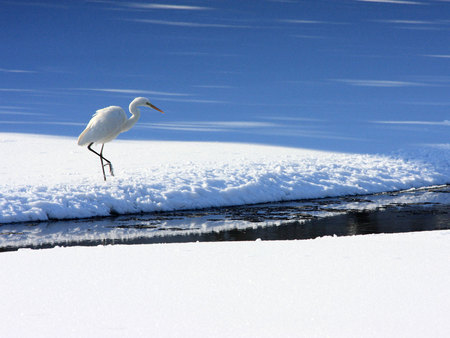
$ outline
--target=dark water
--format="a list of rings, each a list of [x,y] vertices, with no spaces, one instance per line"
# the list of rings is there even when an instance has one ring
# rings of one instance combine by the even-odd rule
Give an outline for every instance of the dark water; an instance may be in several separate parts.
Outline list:
[[[201,241],[225,241],[310,239],[322,236],[344,236],[364,234],[406,232],[445,229],[450,229],[450,185],[406,191],[369,195],[283,202],[189,211],[128,215],[79,220],[7,224],[0,226],[0,251],[16,250],[20,248],[49,248],[58,246],[167,243]]]

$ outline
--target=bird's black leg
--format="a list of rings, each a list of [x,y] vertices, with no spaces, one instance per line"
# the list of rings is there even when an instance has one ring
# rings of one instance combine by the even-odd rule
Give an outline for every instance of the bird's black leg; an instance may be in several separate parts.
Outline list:
[[[103,157],[102,155],[104,144],[102,146],[101,151],[102,152],[98,153],[90,147],[94,144],[93,142],[88,145],[88,149],[95,154],[100,157],[100,158],[104,179],[106,182],[106,176],[104,168],[105,165],[109,165],[110,169],[111,175],[114,176],[112,171],[112,167],[111,162]],[[107,161],[109,163],[105,164],[103,163],[103,160]]]
[[[103,158],[101,154],[100,157],[100,158],[102,169],[103,174],[104,178],[104,181],[106,181],[106,178],[104,166],[105,166],[103,162]]]
[[[111,175],[114,176],[112,165],[112,163],[107,159],[103,157],[103,149],[104,145],[103,143],[100,153],[101,158],[107,162],[108,163],[103,165],[103,161],[102,164],[103,167],[107,165],[109,166],[110,172]]]

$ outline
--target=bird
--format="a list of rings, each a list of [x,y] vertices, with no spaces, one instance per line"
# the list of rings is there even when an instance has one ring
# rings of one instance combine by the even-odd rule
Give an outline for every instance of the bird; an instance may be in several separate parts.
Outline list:
[[[111,162],[103,156],[103,151],[105,143],[112,141],[121,133],[130,130],[140,118],[140,111],[138,107],[143,106],[147,106],[163,113],[163,111],[155,106],[145,97],[137,97],[129,104],[129,110],[132,116],[128,118],[124,110],[118,106],[111,106],[97,110],[95,114],[92,117],[84,131],[78,136],[78,146],[87,146],[88,150],[96,154],[100,159],[103,173],[104,181],[106,181],[105,166],[109,166],[110,176],[114,176],[113,168]],[[95,144],[102,144],[100,153],[91,148]]]

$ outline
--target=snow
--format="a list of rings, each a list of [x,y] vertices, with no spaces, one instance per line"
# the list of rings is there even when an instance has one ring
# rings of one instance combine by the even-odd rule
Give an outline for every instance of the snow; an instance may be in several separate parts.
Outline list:
[[[363,194],[450,183],[450,144],[418,146],[414,149],[393,154],[373,155],[329,152],[295,148],[233,143],[141,141],[125,141],[117,140],[105,146],[104,156],[112,161],[116,175],[103,182],[99,158],[84,148],[76,146],[76,138],[6,133],[0,133],[0,223],[46,220],[51,219],[69,219],[143,212],[177,210],[333,196],[353,194]]]
[[[447,284],[450,279],[450,230],[386,235],[374,235],[318,239],[301,241],[193,243],[181,244],[55,248],[47,250],[22,250],[0,254],[0,269],[5,272],[2,277],[0,316],[2,320],[1,335],[10,337],[31,336],[35,337],[86,336],[231,337],[285,337],[289,336],[320,337],[449,337],[450,292]]]
[[[147,336],[170,337],[176,336],[253,337],[298,336],[369,337],[373,336],[446,337],[450,336],[450,292],[447,287],[450,276],[450,230],[439,231],[344,237],[324,237],[313,240],[197,243],[55,248],[46,250],[21,250],[0,253],[0,270],[4,271],[0,291],[1,336],[12,337]],[[141,141],[116,141],[106,145],[104,155],[113,162],[116,176],[104,182],[98,158],[83,147],[78,147],[74,138],[6,133],[0,133],[0,223],[70,219],[153,211],[175,210],[392,191],[450,183],[450,144],[423,145],[389,154],[374,155],[330,152],[294,148],[232,143]],[[3,225],[0,246],[58,242],[105,238],[121,238],[124,234],[120,228],[105,227],[100,219],[98,224],[86,226],[80,221],[59,222],[57,226],[32,226],[28,223]],[[390,204],[415,203],[449,203],[448,192],[412,189],[410,193],[360,196],[357,203],[351,200],[330,202],[316,216],[320,217],[350,209],[376,209]],[[183,225],[185,231],[209,231],[206,215]],[[243,226],[224,218],[214,221],[215,229]],[[145,236],[157,235],[158,231],[149,230]],[[126,236],[142,236],[139,234],[129,230]],[[298,201],[293,203],[317,203],[312,201]]]
[[[313,217],[317,219],[352,212],[381,210],[385,209],[410,206],[415,212],[423,208],[439,218],[434,207],[450,205],[450,186],[436,186],[391,193],[358,196],[354,198],[338,197],[333,198],[270,203],[224,209],[220,208],[196,211],[179,211],[172,213],[157,213],[137,215],[130,215],[78,220],[61,220],[56,222],[48,221],[28,223],[16,223],[4,224],[0,226],[0,250],[45,246],[100,244],[101,243],[116,243],[137,241],[141,243],[148,243],[150,238],[156,241],[166,242],[172,236],[185,236],[186,241],[192,241],[200,238],[188,237],[239,229],[255,229],[262,227],[278,226],[292,222],[306,223]],[[290,208],[290,211],[282,212],[279,208]],[[433,227],[419,227],[423,230],[431,230]],[[389,224],[385,224],[385,231],[389,228]],[[399,224],[397,230],[403,229]],[[441,219],[445,220],[445,213]]]

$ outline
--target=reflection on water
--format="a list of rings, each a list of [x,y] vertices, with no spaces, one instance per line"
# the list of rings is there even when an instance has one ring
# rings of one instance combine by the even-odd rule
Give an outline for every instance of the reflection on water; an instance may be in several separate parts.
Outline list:
[[[19,248],[45,248],[57,246],[86,245],[162,243],[200,241],[271,240],[306,239],[332,235],[340,236],[361,234],[403,232],[442,229],[450,229],[450,185],[422,189],[382,194],[284,202],[190,211],[144,214],[77,220],[7,224],[0,226],[0,251],[15,250]]]

